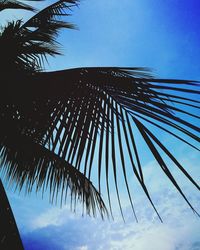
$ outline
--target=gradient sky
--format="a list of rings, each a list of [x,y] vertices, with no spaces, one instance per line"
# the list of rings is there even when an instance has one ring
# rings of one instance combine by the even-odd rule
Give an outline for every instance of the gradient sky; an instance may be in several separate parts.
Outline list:
[[[73,16],[69,19],[79,26],[79,31],[64,31],[58,39],[63,45],[63,52],[65,56],[51,59],[47,70],[63,69],[72,67],[89,66],[143,66],[152,68],[157,77],[178,78],[200,80],[200,65],[199,61],[200,49],[200,4],[199,0],[122,0],[83,0],[79,7],[74,9]],[[115,221],[103,221],[88,217],[82,217],[80,213],[72,214],[67,205],[61,209],[57,206],[53,206],[48,203],[48,193],[42,201],[41,194],[26,196],[23,193],[19,195],[8,189],[8,195],[26,250],[41,250],[45,249],[52,250],[102,250],[106,249],[111,250],[131,249],[142,250],[200,250],[200,219],[195,216],[169,182],[164,178],[162,173],[155,170],[155,163],[147,154],[144,158],[144,171],[151,193],[164,222],[162,225],[139,188],[133,182],[134,194],[134,201],[139,222],[136,224],[122,186],[122,198],[124,206],[126,224],[122,221],[117,208],[115,212]],[[189,170],[196,180],[200,181],[199,166],[200,158],[198,153],[172,140],[165,135],[161,135],[164,142],[175,151],[177,157]],[[177,171],[173,170],[182,185],[195,208],[200,212],[199,194]],[[5,11],[1,16],[1,20],[19,16],[19,12],[11,12],[9,17]],[[29,14],[21,12],[26,20]],[[50,1],[46,1],[39,4],[43,6]]]

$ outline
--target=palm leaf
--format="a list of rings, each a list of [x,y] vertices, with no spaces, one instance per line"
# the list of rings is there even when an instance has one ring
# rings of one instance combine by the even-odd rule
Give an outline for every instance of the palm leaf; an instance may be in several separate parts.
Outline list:
[[[16,0],[0,0],[0,11],[7,9],[22,9],[30,11],[36,11],[36,9],[29,5],[28,5]],[[41,1],[39,0],[32,0],[35,1]]]
[[[55,44],[48,42],[47,37],[44,33],[35,32],[30,30],[21,28],[22,21],[17,21],[15,22],[9,22],[4,28],[1,33],[0,38],[0,45],[1,59],[0,64],[2,72],[6,74],[8,69],[13,74],[19,74],[20,71],[22,75],[23,74],[34,73],[41,70],[43,65],[43,62],[48,54],[52,56],[58,54],[57,48]]]
[[[1,61],[0,66],[3,72],[7,72],[8,67],[11,72],[15,73],[20,71],[24,73],[33,73],[43,70],[44,62],[47,60],[47,56],[54,56],[60,54],[59,48],[59,44],[56,40],[58,33],[61,28],[74,28],[74,25],[57,19],[64,15],[68,15],[65,10],[71,10],[71,7],[76,6],[78,1],[58,1],[39,12],[31,18],[24,24],[21,20],[10,22],[2,29],[0,36],[0,43]]]
[[[69,16],[69,13],[66,12],[66,10],[71,11],[71,8],[75,6],[77,6],[78,0],[60,0],[50,5],[37,13],[37,14],[32,17],[25,23],[24,23],[23,27],[33,27],[42,29],[46,27],[48,27],[49,24],[54,23],[59,23],[59,18],[65,16]],[[63,22],[63,27],[65,27],[67,25],[72,28],[73,28],[73,26],[66,22]]]
[[[135,136],[136,129],[139,132],[161,168],[192,209],[195,211],[179,185],[175,180],[167,165],[153,143],[154,141],[162,152],[168,156],[195,187],[199,189],[198,185],[173,155],[150,130],[151,126],[156,127],[199,151],[195,143],[200,141],[198,136],[199,128],[188,119],[181,118],[182,114],[186,115],[198,121],[200,117],[196,114],[200,102],[194,98],[199,92],[199,86],[198,82],[164,79],[154,79],[145,69],[139,68],[80,68],[62,71],[42,73],[37,74],[28,81],[30,85],[23,85],[22,89],[26,92],[26,96],[20,95],[13,99],[15,110],[21,115],[17,122],[24,128],[24,133],[33,139],[58,157],[65,160],[90,180],[92,177],[91,173],[94,166],[94,155],[97,154],[98,158],[97,172],[98,174],[99,192],[101,192],[101,182],[103,168],[106,174],[105,178],[107,187],[109,206],[112,215],[111,198],[109,192],[109,171],[113,173],[117,196],[122,216],[123,214],[118,187],[118,174],[120,167],[134,214],[133,202],[126,171],[128,170],[127,160],[128,158],[132,166],[133,172],[159,217],[161,219],[146,186],[140,155]],[[183,109],[182,104],[188,105],[189,110]],[[189,98],[183,97],[182,93],[188,93]],[[176,107],[172,104],[178,100]],[[111,154],[111,161],[108,160]],[[27,103],[26,108],[23,103]],[[119,149],[119,159],[117,156]],[[24,127],[25,121],[27,128]]]
[[[37,192],[41,190],[43,192],[48,189],[50,193],[50,202],[57,202],[60,193],[60,203],[66,202],[68,188],[71,198],[71,207],[75,212],[77,200],[83,204],[83,211],[90,215],[96,216],[98,210],[103,218],[107,215],[107,210],[103,201],[99,193],[88,179],[71,165],[63,159],[58,157],[57,155],[40,144],[35,142],[31,138],[21,134],[17,131],[15,126],[9,126],[11,127],[2,130],[0,137],[0,147],[1,171],[5,179],[9,185],[15,185],[15,188],[21,191],[23,187],[28,194],[35,188]]]

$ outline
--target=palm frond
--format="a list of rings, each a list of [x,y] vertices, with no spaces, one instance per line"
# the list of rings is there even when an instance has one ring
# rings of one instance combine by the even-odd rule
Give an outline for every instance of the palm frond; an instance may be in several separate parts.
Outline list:
[[[7,9],[22,9],[30,11],[36,11],[36,9],[29,5],[16,0],[0,0],[0,11]],[[40,1],[38,0],[32,0],[35,1]]]
[[[65,10],[71,10],[71,7],[76,6],[78,1],[59,1],[46,8],[39,12],[31,18],[24,24],[21,19],[15,22],[8,22],[6,26],[2,30],[0,36],[0,49],[1,57],[0,66],[3,72],[7,71],[8,68],[11,72],[15,73],[20,71],[24,73],[30,73],[32,74],[39,71],[43,70],[44,63],[49,55],[51,56],[60,55],[59,44],[56,40],[58,33],[61,28],[74,28],[73,24],[68,23],[57,19],[64,15],[68,15]]]
[[[128,152],[128,157],[135,175],[158,215],[159,215],[149,194],[145,182],[139,152],[134,134],[134,129],[140,133],[161,168],[190,206],[195,211],[184,194],[172,175],[167,165],[162,159],[162,157],[153,144],[154,141],[162,152],[167,155],[189,180],[199,189],[198,185],[181,164],[177,161],[173,155],[151,131],[147,127],[150,125],[156,127],[183,142],[189,145],[194,149],[200,151],[194,143],[200,141],[198,134],[200,129],[188,119],[181,118],[182,114],[186,115],[199,121],[198,109],[200,101],[196,100],[194,96],[200,94],[198,82],[164,79],[155,79],[141,68],[81,68],[57,72],[51,72],[38,76],[37,80],[43,87],[39,90],[42,100],[46,98],[59,104],[55,106],[54,111],[48,123],[52,125],[47,129],[44,142],[49,142],[50,150],[54,151],[61,157],[66,159],[79,170],[84,166],[83,170],[90,180],[95,151],[98,151],[98,172],[99,190],[101,193],[101,181],[102,169],[106,170],[106,177],[108,193],[109,194],[108,172],[112,165],[118,200],[121,207],[117,183],[117,170],[121,167],[130,201],[133,208],[133,202],[131,196],[126,172],[128,168],[125,158],[126,152]],[[111,152],[112,163],[107,160]],[[191,98],[184,98],[184,93],[188,94]],[[118,148],[120,159],[116,156]],[[57,84],[55,89],[54,81]],[[107,159],[105,163],[103,159]],[[186,107],[189,107],[188,112]]]
[[[37,36],[37,40],[38,39],[44,38],[41,40],[50,46],[54,47],[56,52],[58,49],[58,43],[56,42],[56,38],[60,29],[63,28],[74,29],[75,27],[74,25],[68,22],[60,20],[65,16],[70,16],[69,12],[71,12],[73,7],[77,6],[79,1],[77,0],[60,0],[45,8],[32,17],[26,22],[23,24],[21,28],[24,29],[24,28],[33,31],[33,36]]]
[[[199,121],[198,109],[200,101],[194,97],[199,94],[199,82],[163,79],[155,79],[144,68],[81,68],[55,72],[38,73],[29,80],[23,82],[30,82],[20,86],[26,95],[16,95],[12,97],[13,106],[4,106],[5,110],[1,112],[12,120],[15,116],[17,126],[23,129],[23,134],[31,138],[61,159],[74,167],[90,180],[94,166],[95,154],[98,158],[97,166],[99,193],[101,193],[102,174],[104,170],[111,215],[112,211],[110,192],[109,173],[113,172],[116,191],[121,212],[123,217],[123,212],[118,185],[118,179],[124,177],[125,185],[134,212],[134,207],[127,172],[130,167],[159,217],[161,219],[147,188],[143,171],[140,152],[136,138],[135,133],[139,133],[162,170],[180,193],[192,209],[196,212],[185,195],[180,186],[173,176],[167,164],[162,158],[165,154],[198,190],[198,183],[189,175],[185,167],[178,162],[172,152],[167,149],[155,134],[153,127],[167,133],[173,137],[199,151],[197,144],[200,140],[199,135],[200,129],[188,119],[183,119],[182,115]],[[9,98],[5,96],[1,99],[6,104]],[[188,93],[188,98],[184,97],[183,93]],[[119,178],[119,171],[123,172]]]
[[[48,190],[50,193],[50,202],[57,202],[60,195],[60,203],[66,202],[67,194],[71,197],[71,209],[76,210],[76,205],[77,201],[81,202],[83,206],[83,213],[90,215],[96,216],[98,210],[102,218],[108,215],[105,205],[99,193],[90,181],[70,164],[65,161],[49,150],[38,143],[34,142],[31,138],[21,134],[19,132],[14,126],[10,126],[13,130],[4,129],[1,131],[0,140],[0,146],[1,172],[9,185],[15,185],[15,188],[21,191],[23,187],[28,194],[34,189],[37,191],[42,190],[42,192]]]
[[[0,50],[1,56],[0,65],[2,72],[6,73],[9,68],[10,73],[11,72],[16,74],[20,72],[25,74],[30,73],[34,73],[41,70],[43,67],[43,63],[47,56],[50,55],[52,56],[59,55],[58,47],[52,39],[50,34],[51,30],[59,29],[59,24],[49,25],[48,33],[38,31],[34,31],[26,29],[21,29],[22,21],[19,20],[15,22],[10,22],[5,26],[0,35]]]
[[[77,0],[60,0],[50,5],[37,13],[37,14],[32,17],[25,23],[24,23],[23,27],[31,27],[38,28],[42,29],[46,27],[51,23],[55,23],[59,22],[58,18],[65,16],[69,16],[69,13],[65,12],[68,10],[70,12],[72,7],[77,6],[77,5],[79,1]],[[74,26],[66,22],[63,22],[63,27],[68,26],[71,28],[75,27]]]

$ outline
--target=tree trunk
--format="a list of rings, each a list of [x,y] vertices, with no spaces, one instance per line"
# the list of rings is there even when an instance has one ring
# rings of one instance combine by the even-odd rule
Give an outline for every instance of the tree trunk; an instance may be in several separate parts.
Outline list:
[[[24,250],[23,246],[18,229],[16,224],[15,219],[13,214],[4,188],[1,179],[0,180],[0,249],[5,250],[9,250],[13,249],[18,250]]]

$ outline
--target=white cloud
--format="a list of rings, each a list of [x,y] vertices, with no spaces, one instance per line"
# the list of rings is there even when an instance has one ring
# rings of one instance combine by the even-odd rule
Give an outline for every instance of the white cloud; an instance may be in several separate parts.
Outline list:
[[[82,246],[80,247],[79,247],[75,250],[88,250],[88,247],[86,246]]]
[[[62,208],[53,207],[42,213],[37,216],[31,222],[31,226],[32,230],[33,230],[50,226],[61,226],[65,224],[70,219],[75,221],[79,219],[80,219],[80,215],[72,213],[72,211],[66,206],[65,206],[61,209]]]
[[[60,241],[63,241],[63,245],[67,243],[66,249],[75,250],[101,250],[105,249],[112,250],[130,250],[134,249],[139,250],[178,250],[176,249],[187,250],[192,249],[193,244],[198,244],[200,225],[199,219],[192,212],[179,195],[175,192],[167,187],[167,183],[163,185],[163,181],[157,175],[151,174],[155,165],[152,163],[147,166],[146,167],[149,179],[149,184],[157,183],[152,188],[155,194],[154,198],[158,209],[165,223],[160,223],[152,208],[147,205],[147,201],[144,197],[136,200],[135,204],[137,208],[139,223],[135,223],[130,207],[127,206],[124,212],[126,220],[125,225],[120,216],[115,217],[115,221],[107,222],[103,222],[99,219],[83,218],[77,215],[72,215],[67,208],[61,209],[51,209],[35,218],[34,221],[35,231],[39,228],[46,230],[53,230],[54,227],[57,233],[56,237],[61,237]],[[193,204],[197,206],[199,199],[196,194],[191,197]],[[69,245],[70,240],[72,245]],[[188,192],[190,189],[188,186]]]
[[[166,250],[174,250],[183,243],[185,245],[185,249],[190,249],[191,243],[190,238],[192,235],[194,230],[193,226],[195,225],[193,223],[185,225],[181,224],[172,228],[166,224],[156,225],[151,225],[146,223],[137,226],[134,230],[136,234],[130,234],[123,238],[119,240],[112,240],[109,250],[118,250],[122,249],[129,250],[133,249],[142,250],[161,250],[159,249]],[[198,240],[198,236],[196,234],[196,240]],[[199,229],[199,226],[196,227]]]
[[[200,222],[196,215],[194,215],[186,203],[169,182],[167,179],[163,179],[163,175],[161,171],[155,173],[155,169],[158,169],[154,162],[151,162],[144,167],[144,172],[157,208],[164,222],[163,224],[159,222],[158,218],[150,205],[144,195],[140,194],[136,195],[135,204],[137,214],[140,223],[135,222],[131,209],[124,195],[122,197],[125,207],[124,211],[126,223],[124,224],[120,215],[118,213],[115,217],[115,221],[106,221],[102,222],[100,219],[96,219],[80,216],[80,213],[74,214],[66,207],[62,209],[56,208],[51,208],[32,219],[32,231],[44,230],[52,232],[63,244],[63,249],[78,250],[101,250],[105,249],[112,250],[130,250],[134,249],[139,250],[180,250],[189,250],[199,246],[199,240]],[[197,208],[199,207],[199,193],[194,191],[192,185],[187,181],[182,182],[182,178],[179,183],[183,184],[184,189],[188,194],[192,204]],[[193,175],[198,172],[197,158],[193,156],[191,165],[193,169]],[[182,161],[188,163],[190,159],[186,156]],[[172,173],[177,174],[175,168]]]
[[[159,205],[162,207],[161,212],[165,219],[163,224],[158,221],[153,215],[152,209],[149,216],[149,210],[145,208],[145,206],[140,209],[141,220],[136,224],[131,217],[131,211],[127,209],[126,214],[129,218],[125,224],[122,222],[121,218],[116,218],[115,222],[103,222],[99,220],[95,220],[86,218],[69,218],[66,212],[64,219],[64,213],[58,212],[47,213],[46,222],[44,221],[45,216],[40,216],[41,223],[40,228],[34,230],[39,233],[42,238],[46,231],[64,245],[63,249],[72,250],[101,250],[105,249],[112,250],[130,250],[134,249],[139,250],[176,250],[180,248],[182,250],[191,250],[193,244],[198,243],[200,226],[199,218],[193,215],[189,209],[186,209],[178,204],[175,194],[174,196],[169,194],[171,198],[161,199]]]

